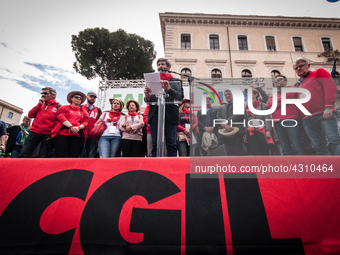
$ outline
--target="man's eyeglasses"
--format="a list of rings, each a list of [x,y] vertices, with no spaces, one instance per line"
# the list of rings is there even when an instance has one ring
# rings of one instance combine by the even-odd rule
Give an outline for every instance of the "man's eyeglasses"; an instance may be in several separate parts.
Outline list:
[[[211,98],[206,98],[206,100],[211,100]]]
[[[77,99],[82,100],[82,97],[80,96],[72,96]]]
[[[44,95],[51,94],[47,92],[46,92],[42,92],[39,94]]]
[[[299,70],[297,69],[301,68],[307,64],[303,64],[295,67],[294,66],[294,70]]]
[[[253,95],[257,95],[258,93],[253,91],[252,93]]]
[[[275,80],[275,83],[279,82],[285,79],[281,78],[279,78]]]

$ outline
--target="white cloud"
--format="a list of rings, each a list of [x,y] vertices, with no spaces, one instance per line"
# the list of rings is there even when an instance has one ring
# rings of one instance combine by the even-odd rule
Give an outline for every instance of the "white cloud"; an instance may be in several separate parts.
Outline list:
[[[35,106],[38,102],[40,97],[41,97],[39,93],[23,87],[15,82],[16,81],[8,80],[1,80],[1,99],[19,107],[23,109],[24,111],[23,116],[28,114],[28,111]]]

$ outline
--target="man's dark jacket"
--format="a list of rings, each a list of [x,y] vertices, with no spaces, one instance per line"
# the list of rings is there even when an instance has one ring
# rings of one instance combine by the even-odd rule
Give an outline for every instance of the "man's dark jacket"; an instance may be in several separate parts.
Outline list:
[[[238,127],[239,129],[239,131],[235,134],[238,135],[245,134],[245,128],[242,123],[244,122],[245,115],[233,115],[233,102],[229,107],[226,105],[223,106],[218,109],[216,118],[219,119],[224,119],[228,120],[228,125],[231,125],[232,123],[232,127]],[[218,133],[218,139],[223,138],[223,136],[222,135]],[[220,125],[216,125],[218,130],[220,127],[221,129]]]
[[[183,99],[184,93],[183,89],[182,82],[181,80],[176,78],[172,78],[169,82],[171,88],[167,93],[169,96],[165,98],[166,105],[165,108],[165,119],[168,123],[176,125],[180,124],[179,123],[179,109],[178,105],[174,104],[173,105],[174,100],[180,101]],[[158,115],[158,107],[159,106],[150,104],[150,106],[148,116],[148,123],[150,123],[150,121],[157,113]],[[152,94],[150,98],[144,98],[145,102],[148,103],[157,103],[157,97],[153,95]],[[180,85],[177,83],[180,82]]]
[[[21,129],[19,125],[17,125],[7,128],[7,132],[9,136],[8,140],[7,141],[6,150],[6,154],[10,153],[12,150],[16,142],[16,138],[19,133],[20,131],[21,133]]]

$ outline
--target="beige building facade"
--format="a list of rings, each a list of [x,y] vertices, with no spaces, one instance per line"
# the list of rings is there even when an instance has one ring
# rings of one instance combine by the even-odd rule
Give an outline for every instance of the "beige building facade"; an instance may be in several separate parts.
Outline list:
[[[4,121],[6,124],[15,125],[19,125],[23,111],[23,109],[16,106],[5,101],[0,99],[0,120]]]
[[[172,62],[172,70],[181,73],[189,73],[198,78],[217,78],[264,77],[269,78],[273,75],[278,73],[297,80],[292,64],[297,57],[304,57],[311,61],[311,69],[324,68],[331,73],[333,62],[326,62],[327,58],[317,56],[321,53],[331,49],[340,49],[340,18],[286,17],[280,16],[253,16],[201,14],[179,13],[159,13],[165,56]],[[340,73],[340,63],[336,71]]]

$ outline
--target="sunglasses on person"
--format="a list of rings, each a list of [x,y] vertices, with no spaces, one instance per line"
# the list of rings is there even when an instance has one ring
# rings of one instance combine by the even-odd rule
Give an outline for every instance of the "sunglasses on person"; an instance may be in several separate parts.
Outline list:
[[[206,98],[206,100],[211,100],[211,98]]]
[[[275,83],[279,82],[285,79],[281,78],[279,78],[275,80]]]
[[[295,69],[293,70],[299,70],[297,69],[301,68],[307,64],[302,64],[293,68]]]
[[[80,96],[72,96],[77,99],[82,100],[82,97]]]
[[[42,92],[39,94],[44,95],[51,94],[47,92],[46,92]]]

